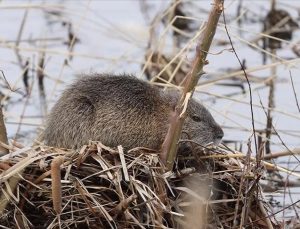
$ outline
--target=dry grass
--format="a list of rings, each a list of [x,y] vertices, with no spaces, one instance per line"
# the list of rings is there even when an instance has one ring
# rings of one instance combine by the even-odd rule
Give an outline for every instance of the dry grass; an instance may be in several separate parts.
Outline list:
[[[75,227],[104,228],[191,228],[197,222],[197,228],[231,228],[240,225],[246,225],[250,228],[277,228],[278,224],[270,211],[258,182],[262,175],[262,168],[256,168],[256,160],[247,161],[246,157],[231,151],[220,148],[216,149],[207,149],[199,154],[180,156],[173,171],[165,173],[157,153],[147,149],[137,148],[124,153],[122,148],[112,149],[105,146],[94,141],[91,145],[83,147],[79,153],[43,146],[30,147],[16,150],[8,160],[8,155],[2,157],[0,166],[1,170],[0,181],[4,187],[0,202],[7,201],[7,205],[1,208],[0,224],[9,228],[17,225],[22,228],[71,228]],[[17,177],[16,193],[11,189],[12,181]]]

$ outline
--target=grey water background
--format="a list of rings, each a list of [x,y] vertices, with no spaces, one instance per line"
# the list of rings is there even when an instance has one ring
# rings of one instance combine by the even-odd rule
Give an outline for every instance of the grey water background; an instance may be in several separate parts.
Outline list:
[[[99,72],[124,73],[134,74],[143,78],[142,67],[149,37],[149,23],[141,11],[141,6],[138,0],[104,0],[78,1],[72,0],[41,1],[35,0],[29,1],[1,0],[0,5],[0,68],[4,73],[9,84],[23,94],[24,88],[21,76],[23,71],[19,66],[14,47],[25,11],[29,10],[19,46],[19,53],[25,61],[28,57],[32,62],[37,62],[40,48],[46,49],[45,85],[47,106],[47,112],[44,111],[38,89],[35,73],[29,72],[30,82],[33,86],[32,94],[28,99],[19,93],[12,92],[5,87],[6,83],[1,79],[1,92],[10,97],[4,104],[5,119],[9,138],[14,140],[17,132],[18,140],[24,144],[30,145],[36,136],[37,129],[42,127],[46,116],[64,88],[76,78],[78,74]],[[244,153],[247,149],[246,143],[252,135],[251,117],[249,102],[249,93],[242,94],[240,88],[233,88],[209,84],[205,84],[210,75],[220,77],[231,69],[240,69],[239,64],[233,53],[225,50],[214,42],[210,52],[214,53],[223,52],[217,55],[208,55],[209,64],[204,69],[208,73],[201,78],[196,97],[202,101],[212,112],[216,120],[224,126],[225,134],[224,140],[233,140],[241,142]],[[300,147],[300,115],[297,108],[289,74],[291,70],[296,92],[300,100],[300,60],[291,50],[292,45],[300,40],[300,31],[296,30],[293,39],[290,43],[285,43],[283,48],[276,53],[279,57],[285,59],[295,59],[293,64],[280,64],[277,68],[278,77],[275,92],[275,102],[276,110],[272,114],[275,127],[286,146],[291,149]],[[262,29],[262,22],[243,22],[242,33],[238,28],[238,24],[231,20],[228,27],[234,41],[234,45],[240,59],[246,59],[248,69],[262,66],[262,55],[258,50],[251,48],[233,36],[237,35],[248,42],[254,39]],[[263,87],[259,84],[252,83],[253,95],[253,103],[259,106],[254,108],[255,125],[257,129],[264,129],[266,124],[266,117],[264,111],[260,107],[260,99],[265,107],[268,103],[268,87]],[[243,9],[247,10],[247,16],[255,20],[260,16],[266,15],[270,6],[270,1],[266,0],[254,1],[243,1]],[[72,60],[66,66],[62,65],[68,56],[68,47],[63,43],[67,41],[67,28],[61,24],[62,20],[71,22],[74,33],[80,40],[74,47]],[[194,7],[188,8],[199,25],[207,19],[207,14],[198,9],[210,10],[212,1],[205,0],[191,1]],[[300,7],[300,1],[294,0],[282,0],[277,2],[277,7],[286,10],[295,18],[299,17]],[[168,5],[169,1],[152,0],[146,1],[149,7],[149,18],[154,17],[157,12],[165,10]],[[278,192],[276,198],[281,201],[285,200],[286,205],[294,202],[300,198],[300,188],[290,188],[291,197]],[[281,158],[276,161],[281,166],[288,167],[292,170],[300,172],[299,163],[295,158]],[[239,1],[225,1],[225,10],[228,20],[235,17]],[[279,138],[273,135],[271,148],[273,153],[287,150]],[[217,40],[228,40],[221,23],[215,36]],[[257,77],[270,77],[270,68],[252,72]],[[218,97],[232,93],[238,93],[230,99]],[[48,11],[59,12],[59,16],[51,15]],[[185,56],[188,60],[192,59],[193,54]],[[42,38],[48,41],[35,40]],[[295,179],[287,174],[282,175]]]

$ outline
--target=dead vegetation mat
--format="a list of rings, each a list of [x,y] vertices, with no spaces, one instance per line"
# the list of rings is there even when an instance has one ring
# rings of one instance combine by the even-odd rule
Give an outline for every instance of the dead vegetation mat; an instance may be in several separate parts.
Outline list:
[[[204,153],[187,155],[178,157],[172,172],[166,172],[156,152],[141,148],[134,149],[126,152],[120,147],[113,149],[107,147],[98,142],[94,142],[77,152],[42,146],[29,147],[15,150],[10,156],[6,155],[0,158],[0,183],[2,192],[0,201],[0,228],[151,228],[233,228],[242,225],[246,228],[278,228],[275,220],[272,216],[262,194],[258,181],[261,175],[257,166],[243,158],[212,157],[208,155],[223,155],[235,153],[225,149],[206,149]]]

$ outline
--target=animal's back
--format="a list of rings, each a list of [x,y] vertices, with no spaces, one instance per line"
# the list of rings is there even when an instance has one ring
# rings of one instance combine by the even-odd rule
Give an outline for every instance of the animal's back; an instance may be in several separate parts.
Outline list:
[[[130,76],[92,75],[94,76],[84,76],[65,90],[60,98],[53,108],[47,122],[44,136],[46,145],[68,148],[78,148],[83,145],[88,143],[88,140],[98,140],[107,145],[112,146],[122,145],[129,148],[141,146],[158,149],[162,142],[167,130],[169,121],[169,115],[171,111],[170,98],[162,93],[159,89],[154,87],[147,83]]]

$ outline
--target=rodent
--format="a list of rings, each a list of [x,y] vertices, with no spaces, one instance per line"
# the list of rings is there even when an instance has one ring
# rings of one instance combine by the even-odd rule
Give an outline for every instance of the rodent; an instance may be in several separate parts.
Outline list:
[[[146,82],[129,75],[92,74],[94,75],[85,75],[71,85],[64,91],[59,99],[52,109],[47,120],[44,134],[45,144],[51,146],[77,149],[86,144],[91,140],[99,141],[108,146],[113,147],[121,145],[127,149],[131,149],[137,147],[144,147],[156,150],[160,149],[168,130],[171,114],[174,110],[179,96],[179,92],[167,92]],[[191,140],[201,145],[205,145],[212,142],[217,145],[221,140],[224,134],[222,129],[216,122],[208,110],[202,104],[191,98],[187,107],[187,117],[184,123],[182,138]]]

